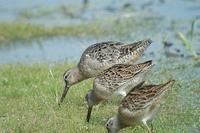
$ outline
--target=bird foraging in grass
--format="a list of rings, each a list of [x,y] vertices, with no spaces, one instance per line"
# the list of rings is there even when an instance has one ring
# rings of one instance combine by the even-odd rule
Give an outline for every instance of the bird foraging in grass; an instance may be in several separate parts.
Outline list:
[[[127,127],[131,126],[134,127],[138,125],[139,125],[148,131],[148,133],[152,133],[153,128],[152,121],[152,120],[155,115],[159,110],[164,101],[166,92],[171,88],[175,81],[171,80],[163,84],[157,85],[143,85],[144,82],[142,82],[131,90],[127,95],[122,101],[119,107],[117,115],[111,118],[107,121],[106,126],[108,133],[116,133],[120,130]],[[151,125],[151,129],[148,124],[149,122]]]
[[[113,95],[114,96],[119,96],[119,95],[123,97],[133,88],[131,87],[136,85],[139,83],[144,80],[144,76],[150,69],[153,65],[152,61],[150,60],[143,63],[138,64],[134,65],[126,64],[121,64],[115,65],[110,68],[106,70],[102,73],[96,77],[93,83],[93,89],[88,92],[85,97],[86,103],[87,101],[88,109],[87,118],[87,122],[89,122],[93,106],[98,104],[102,101],[104,100],[111,99]]]
[[[149,38],[144,40],[132,43],[112,42],[111,41],[107,42],[97,43],[90,46],[84,51],[77,66],[68,70],[64,73],[64,79],[65,85],[59,104],[60,105],[63,101],[68,91],[71,86],[82,81],[96,76],[105,70],[116,64],[130,64],[134,62],[142,55],[144,51],[152,42]]]

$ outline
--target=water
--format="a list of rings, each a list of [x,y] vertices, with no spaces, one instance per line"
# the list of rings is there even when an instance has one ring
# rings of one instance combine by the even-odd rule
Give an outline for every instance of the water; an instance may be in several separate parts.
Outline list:
[[[14,63],[24,63],[26,64],[48,62],[56,61],[77,60],[79,56],[80,57],[82,53],[90,44],[95,43],[95,41],[89,38],[66,37],[65,37],[54,37],[56,38],[51,38],[43,40],[39,40],[30,42],[19,42],[14,45],[12,44],[8,45],[10,46],[2,47],[0,49],[0,60],[1,64]]]
[[[137,14],[139,12],[151,12],[155,14],[159,14],[161,16],[165,17],[165,19],[182,19],[184,20],[198,18],[200,17],[199,11],[200,11],[200,0],[151,0],[137,1],[127,0],[123,1],[117,0],[100,0],[90,1],[88,6],[87,6],[86,10],[82,11],[83,4],[83,0],[73,0],[69,1],[63,0],[22,0],[19,2],[15,2],[15,0],[9,0],[5,1],[1,0],[0,3],[0,21],[14,21],[22,19],[22,14],[28,12],[39,14],[40,13],[46,12],[45,14],[46,16],[41,15],[31,16],[28,19],[22,20],[32,23],[54,26],[57,25],[63,25],[75,23],[80,23],[84,21],[91,21],[100,19],[108,17],[117,16],[123,15],[129,13]],[[70,17],[65,14],[68,10],[74,13],[74,17]],[[59,11],[61,7],[66,7],[66,12]],[[126,5],[129,5],[127,10]]]
[[[141,17],[139,16],[145,16],[150,18],[154,16],[161,18],[152,31],[145,31],[145,26],[143,31],[135,31],[130,35],[125,35],[115,39],[113,36],[101,37],[86,37],[88,36],[80,37],[73,36],[63,37],[57,37],[33,40],[29,42],[18,41],[3,45],[0,46],[0,64],[15,63],[37,63],[52,62],[68,60],[78,60],[81,54],[86,47],[97,42],[112,40],[118,41],[131,42],[142,38],[151,37],[154,42],[152,46],[147,50],[146,55],[158,57],[163,57],[164,52],[162,44],[163,34],[167,34],[168,38],[175,44],[180,44],[172,30],[173,25],[176,25],[176,31],[182,31],[186,33],[190,26],[192,20],[196,18],[197,22],[195,31],[196,35],[192,42],[197,51],[200,51],[199,41],[200,43],[200,13],[200,0],[153,0],[135,1],[127,0],[123,1],[109,0],[100,0],[90,1],[89,5],[84,11],[82,10],[83,4],[82,0],[67,1],[63,0],[50,0],[46,1],[36,0],[22,0],[19,2],[15,2],[15,0],[5,0],[7,1],[0,0],[0,22],[10,22],[14,21],[21,22],[26,22],[36,24],[41,24],[47,26],[60,26],[86,22],[91,22],[117,16],[131,16],[136,19]],[[60,10],[63,5],[69,9],[74,8],[73,12],[75,16],[69,16]],[[188,54],[184,47],[180,45],[174,45],[171,52],[176,52],[176,48],[181,50],[181,52],[177,54]],[[28,11],[30,11],[34,14],[28,18],[21,16]],[[41,12],[46,12],[46,15],[36,16]]]

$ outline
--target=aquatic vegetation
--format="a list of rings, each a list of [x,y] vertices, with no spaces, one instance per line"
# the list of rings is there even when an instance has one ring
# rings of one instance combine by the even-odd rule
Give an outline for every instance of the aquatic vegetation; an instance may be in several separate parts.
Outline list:
[[[73,7],[65,5],[60,5],[56,7],[44,7],[38,8],[34,10],[29,10],[29,9],[21,11],[19,15],[19,18],[22,19],[30,19],[36,17],[46,17],[54,15],[57,13],[57,14],[61,14],[65,16],[63,17],[68,17],[70,18],[75,16],[76,12],[77,10],[78,12],[79,7],[77,7],[73,6]]]
[[[189,36],[192,41],[194,34],[194,29],[196,22],[195,18],[194,20],[192,20],[191,24],[191,28],[188,33]]]
[[[54,36],[63,35],[68,35],[83,36],[87,34],[88,35],[96,35],[103,34],[104,31],[103,28],[99,28],[102,27],[97,23],[93,25],[87,24],[89,25],[84,24],[80,25],[76,25],[61,27],[46,27],[41,25],[37,25],[25,23],[0,23],[0,42],[8,42],[20,40],[31,41],[32,39],[39,38]],[[98,30],[97,28],[98,26]]]
[[[197,58],[198,56],[191,43],[184,35],[183,33],[179,32],[177,32],[178,37],[182,43],[185,48],[189,50],[194,58]]]
[[[32,39],[41,38],[47,37],[64,35],[81,36],[93,36],[95,37],[111,35],[117,37],[126,34],[130,34],[134,31],[141,29],[142,30],[152,29],[156,24],[157,18],[148,19],[144,21],[132,18],[122,18],[114,17],[112,18],[107,18],[104,20],[85,23],[73,25],[69,25],[52,27],[46,27],[42,25],[39,25],[27,23],[16,22],[5,23],[1,22],[0,25],[0,42],[4,43],[9,42],[20,40],[31,41]],[[144,29],[144,25],[145,27],[147,29]],[[129,28],[126,27],[131,27]]]

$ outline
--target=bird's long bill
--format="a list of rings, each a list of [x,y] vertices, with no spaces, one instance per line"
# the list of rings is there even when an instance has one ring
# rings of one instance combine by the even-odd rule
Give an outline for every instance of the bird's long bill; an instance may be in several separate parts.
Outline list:
[[[87,118],[87,122],[89,122],[91,116],[92,108],[93,106],[89,107],[88,106]]]
[[[107,133],[111,133],[112,132],[108,129],[107,128]]]
[[[59,105],[62,103],[70,87],[66,84],[62,94],[62,96],[60,100]]]

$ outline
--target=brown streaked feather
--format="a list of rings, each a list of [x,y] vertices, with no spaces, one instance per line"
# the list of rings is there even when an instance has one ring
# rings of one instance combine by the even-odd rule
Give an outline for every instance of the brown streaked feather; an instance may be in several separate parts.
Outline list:
[[[137,51],[137,52],[142,53],[138,51],[140,51],[142,51],[152,43],[152,40],[150,39],[146,39],[141,41],[140,41],[129,44],[121,47],[120,52],[121,50],[120,55],[123,56],[124,56],[132,52],[133,52]]]
[[[80,60],[78,66],[81,72],[88,77],[99,75],[97,73],[101,72],[116,64],[126,64],[133,63],[144,51],[151,43],[152,42],[150,39],[146,39],[146,40],[135,42],[137,43],[126,44],[128,43],[117,42],[113,42],[111,41],[107,42],[97,43],[87,48],[82,55]],[[92,68],[87,68],[90,66]]]
[[[119,50],[121,47],[122,46],[126,44],[121,42],[107,41],[109,42],[105,42],[97,43],[88,47],[84,52],[81,58],[81,59],[84,58],[84,57],[87,53],[89,57],[96,60],[100,62],[111,61],[113,60],[120,55],[120,51]]]
[[[125,83],[130,80],[134,78],[134,77],[153,65],[151,60],[140,64],[135,65],[121,64],[115,65],[110,68],[107,70],[103,72],[103,73],[96,77],[95,81],[98,80],[98,84],[100,84],[106,86],[111,90],[113,91],[124,84]]]
[[[170,86],[172,86],[175,81],[173,80],[171,80],[167,82],[167,83],[159,85],[151,85],[143,86],[139,89],[134,89],[128,93],[126,97],[122,100],[121,105],[122,108],[127,108],[130,112],[146,108],[147,107],[150,105],[151,105],[152,101],[156,100],[161,94],[170,88]]]

